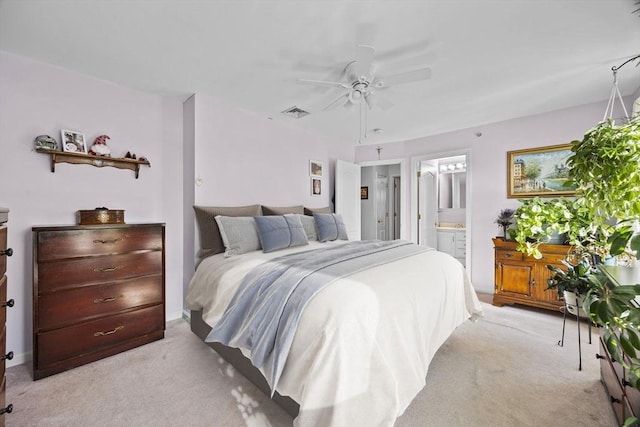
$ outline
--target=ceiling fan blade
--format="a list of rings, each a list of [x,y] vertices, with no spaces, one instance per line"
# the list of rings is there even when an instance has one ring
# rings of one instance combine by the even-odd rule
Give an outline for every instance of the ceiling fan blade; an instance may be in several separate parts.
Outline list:
[[[373,61],[374,49],[373,47],[365,45],[357,45],[356,56],[354,68],[355,75],[356,73],[356,78],[360,78],[362,76],[369,77],[370,73],[371,66]]]
[[[330,87],[342,87],[348,89],[351,87],[345,83],[339,82],[324,81],[320,80],[301,79],[297,79],[297,82],[301,84],[305,84],[312,85]]]
[[[349,93],[344,93],[330,103],[325,107],[324,106],[323,111],[328,111],[332,110],[341,105],[344,105],[345,103],[349,103],[348,94]]]
[[[412,71],[390,75],[385,77],[381,77],[373,83],[376,88],[383,88],[390,87],[396,85],[408,83],[423,80],[428,80],[431,76],[431,69],[427,67],[428,68],[424,68]]]

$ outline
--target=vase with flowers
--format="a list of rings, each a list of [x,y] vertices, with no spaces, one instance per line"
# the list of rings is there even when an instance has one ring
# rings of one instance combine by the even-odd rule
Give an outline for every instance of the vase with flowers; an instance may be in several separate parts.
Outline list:
[[[501,210],[499,215],[494,222],[500,227],[502,228],[503,236],[503,240],[508,240],[508,234],[507,229],[508,231],[509,226],[513,224],[513,216],[516,210],[507,208]]]

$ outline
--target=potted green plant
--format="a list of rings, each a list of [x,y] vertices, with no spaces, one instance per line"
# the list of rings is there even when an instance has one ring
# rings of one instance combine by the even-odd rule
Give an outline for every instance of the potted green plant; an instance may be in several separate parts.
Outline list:
[[[579,197],[592,214],[596,225],[604,224],[612,218],[637,218],[640,214],[640,152],[640,120],[633,120],[617,126],[613,120],[606,120],[586,132],[582,140],[572,141],[572,154],[566,163],[570,167],[568,184],[576,184],[579,190]]]
[[[507,231],[510,226],[515,222],[513,216],[516,210],[507,208],[501,210],[500,213],[494,222],[500,227],[501,227],[503,236],[503,240],[508,240],[509,238]]]
[[[565,198],[543,199],[539,197],[520,200],[522,204],[517,209],[513,215],[516,221],[515,239],[518,244],[517,249],[536,258],[541,258],[541,253],[538,247],[542,243],[562,244],[565,240],[566,234],[570,229],[570,221],[574,216],[572,210],[572,201]]]
[[[603,121],[585,133],[583,139],[572,142],[572,155],[568,160],[570,183],[578,186],[578,200],[589,215],[590,227],[597,231],[591,245],[599,250],[601,257],[627,255],[640,259],[640,237],[635,226],[640,218],[640,120],[634,119],[619,125],[611,120]],[[603,279],[601,274],[592,273],[587,276],[591,286],[585,298],[583,306],[595,323],[603,327],[601,335],[611,357],[623,365],[630,372],[630,381],[633,387],[640,388],[640,308],[637,299],[640,294],[640,285],[616,286]],[[625,425],[631,425],[638,420],[631,418],[625,421]]]
[[[564,260],[561,261],[567,270],[565,270],[553,265],[547,265],[547,267],[553,274],[547,279],[547,289],[555,289],[561,295],[565,302],[567,309],[571,314],[587,318],[588,316],[583,307],[584,298],[592,287],[592,281],[591,276],[598,273],[586,258],[574,265]]]

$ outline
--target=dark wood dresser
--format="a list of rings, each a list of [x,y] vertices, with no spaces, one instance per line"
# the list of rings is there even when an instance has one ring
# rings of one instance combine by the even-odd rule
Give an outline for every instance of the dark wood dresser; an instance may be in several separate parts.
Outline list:
[[[605,387],[614,412],[621,426],[628,417],[640,417],[640,391],[630,385],[629,378],[629,370],[616,361],[609,353],[601,337],[599,340],[599,352],[595,355],[600,361],[601,380]],[[640,283],[640,268],[635,268],[616,266],[601,266],[600,268],[614,285],[630,285]],[[624,358],[628,361],[626,354]]]
[[[90,225],[43,227],[33,227],[33,374],[35,380],[85,364],[163,338],[165,326],[165,225],[160,223],[147,224]]]
[[[7,258],[13,255],[13,250],[8,247],[8,230],[7,226],[8,218],[8,209],[0,208],[0,324],[1,328],[0,347],[0,377],[2,382],[0,388],[0,426],[5,426],[5,414],[13,412],[13,404],[6,404],[6,360],[13,359],[13,352],[6,352],[6,311],[7,307],[13,307],[15,301],[11,300],[7,301],[7,295],[8,281],[6,273]]]

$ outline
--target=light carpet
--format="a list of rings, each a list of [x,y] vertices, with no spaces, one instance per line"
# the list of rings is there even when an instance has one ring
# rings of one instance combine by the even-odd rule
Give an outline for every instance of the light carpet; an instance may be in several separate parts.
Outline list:
[[[424,388],[396,423],[396,427],[453,426],[555,426],[564,425],[609,427],[617,424],[600,379],[598,362],[595,358],[598,348],[596,330],[591,345],[587,344],[587,327],[583,328],[583,370],[578,372],[577,330],[575,320],[568,320],[564,347],[558,347],[563,317],[535,310],[505,306],[500,308],[484,303],[485,317],[475,323],[467,322],[460,326],[438,352],[431,364]],[[14,403],[14,412],[6,417],[6,426],[118,426],[141,426],[288,427],[293,425],[290,417],[189,331],[189,324],[181,319],[168,325],[165,339],[112,357],[34,382],[28,365],[13,366],[7,370],[7,402]]]

